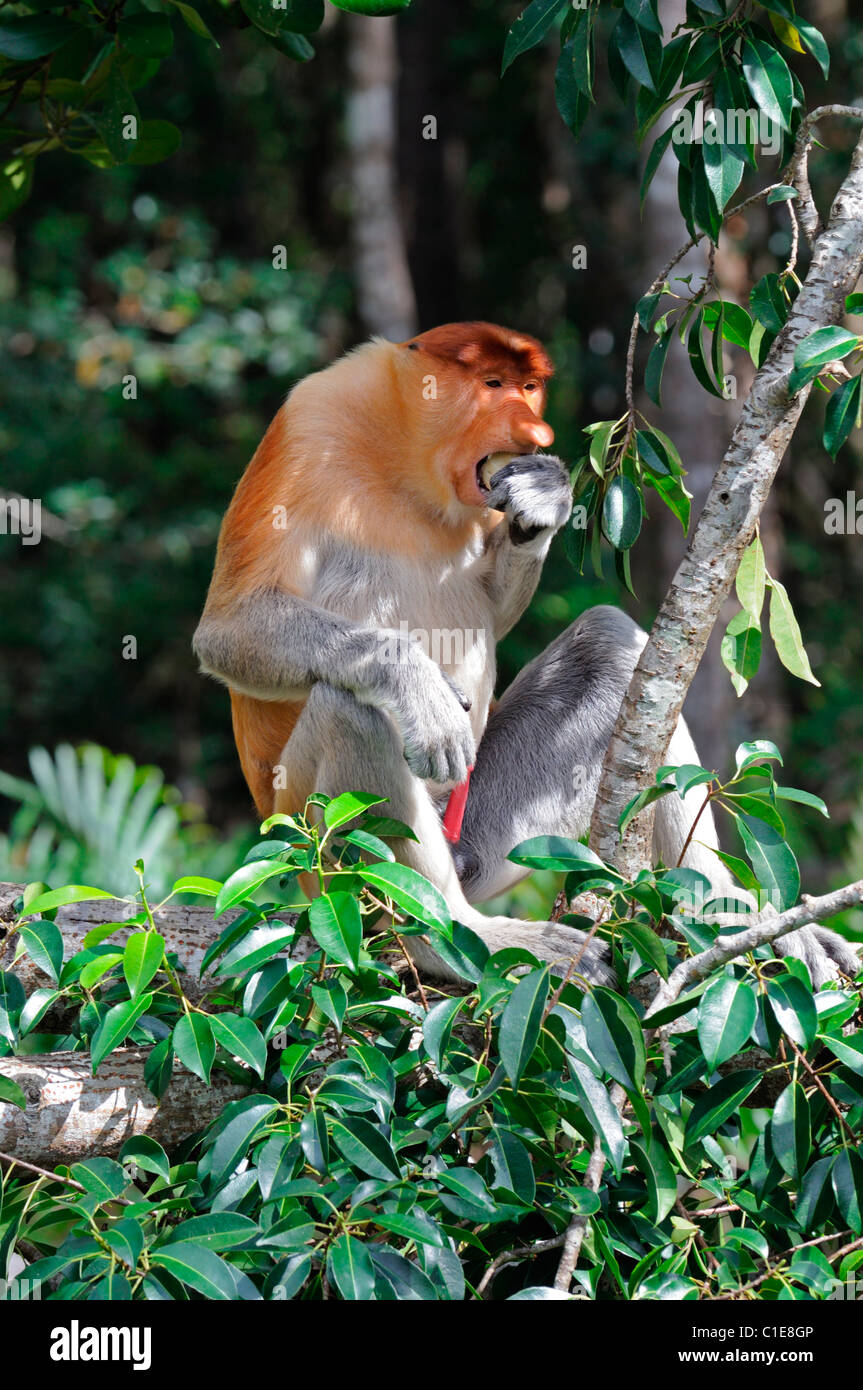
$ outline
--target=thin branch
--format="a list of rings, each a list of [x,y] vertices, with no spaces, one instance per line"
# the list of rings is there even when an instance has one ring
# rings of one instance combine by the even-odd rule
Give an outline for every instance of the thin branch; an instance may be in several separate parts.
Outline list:
[[[863,119],[863,108],[831,104],[816,108],[803,119],[797,134],[794,151],[785,174],[785,180],[797,189],[800,201],[800,222],[811,247],[823,232],[823,225],[812,194],[808,171],[808,155],[815,138],[814,127],[819,120],[827,116],[844,117],[859,120]]]
[[[846,909],[863,903],[863,878],[821,897],[803,896],[800,903],[780,914],[771,911],[763,912],[744,930],[722,938],[714,945],[678,965],[658,991],[645,1016],[649,1018],[660,1010],[675,1002],[686,987],[699,982],[730,961],[809,923],[823,921]]]
[[[590,1218],[588,1214],[578,1214],[571,1221],[565,1234],[563,1251],[554,1282],[554,1288],[568,1293],[574,1270],[577,1264],[587,1225]],[[583,1189],[597,1193],[600,1187],[606,1160],[601,1143],[601,1135],[597,1132],[583,1185]],[[621,1115],[626,1101],[626,1093],[619,1084],[615,1083],[609,1092],[611,1101]]]

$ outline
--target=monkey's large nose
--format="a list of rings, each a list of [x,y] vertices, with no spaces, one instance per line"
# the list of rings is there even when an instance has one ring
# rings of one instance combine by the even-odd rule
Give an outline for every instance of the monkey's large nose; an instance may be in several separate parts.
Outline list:
[[[544,447],[550,446],[554,439],[554,432],[550,425],[534,416],[517,416],[512,423],[512,431],[513,439],[516,443]]]

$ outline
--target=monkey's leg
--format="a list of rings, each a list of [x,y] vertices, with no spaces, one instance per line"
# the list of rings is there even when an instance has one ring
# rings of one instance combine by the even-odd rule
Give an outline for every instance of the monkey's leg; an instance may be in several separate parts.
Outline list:
[[[288,786],[334,795],[347,790],[363,790],[389,797],[382,811],[410,824],[418,837],[417,843],[402,839],[391,842],[398,859],[427,877],[443,895],[454,919],[476,932],[492,952],[516,946],[559,965],[562,973],[582,946],[585,935],[569,927],[486,916],[470,905],[463,893],[448,844],[442,833],[439,812],[423,782],[410,773],[395,725],[383,712],[321,682],[315,685],[282,756]],[[429,945],[417,936],[405,939],[419,968],[439,977],[455,978]],[[598,981],[609,978],[601,947],[592,942],[579,963],[578,971]],[[286,793],[276,793],[276,810],[288,809]]]
[[[622,611],[602,606],[587,611],[520,673],[494,709],[480,743],[460,840],[452,852],[467,900],[480,903],[507,889],[529,873],[505,858],[516,844],[537,835],[554,834],[580,838],[589,828],[602,763],[632,671],[647,637]],[[836,966],[853,976],[860,970],[860,960],[847,942],[829,929],[811,925],[783,938],[782,952],[803,958],[816,985],[836,976]],[[703,788],[694,788],[683,801],[674,793],[656,803],[654,858],[674,867],[705,798]],[[709,806],[702,813],[682,863],[708,876],[717,898],[751,901],[712,851],[719,843]],[[665,760],[670,766],[701,763],[685,722],[680,719]]]

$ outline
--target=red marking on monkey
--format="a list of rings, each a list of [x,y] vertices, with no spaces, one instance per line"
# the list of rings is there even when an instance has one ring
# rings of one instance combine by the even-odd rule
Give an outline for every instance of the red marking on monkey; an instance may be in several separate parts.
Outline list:
[[[450,795],[444,815],[442,824],[443,832],[447,840],[452,843],[457,843],[460,838],[473,766],[468,766],[466,780],[454,788]]]

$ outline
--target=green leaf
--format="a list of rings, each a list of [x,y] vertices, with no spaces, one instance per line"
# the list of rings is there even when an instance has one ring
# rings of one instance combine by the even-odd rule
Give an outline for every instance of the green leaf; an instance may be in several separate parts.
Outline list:
[[[236,1296],[236,1285],[229,1265],[219,1256],[204,1246],[190,1242],[172,1242],[150,1252],[150,1264],[164,1268],[187,1286],[210,1300],[234,1300]]]
[[[263,1077],[266,1065],[267,1049],[264,1039],[252,1019],[229,1013],[217,1013],[209,1016],[209,1023],[216,1042],[225,1048],[231,1055],[239,1058],[253,1068],[259,1077]]]
[[[348,12],[372,16],[380,16],[395,15],[406,9],[410,4],[412,0],[331,0],[335,7]]]
[[[386,860],[392,862],[396,861],[394,853],[384,841],[362,829],[353,829],[345,834],[343,838],[346,842],[354,845],[372,855],[375,860]]]
[[[531,0],[531,2],[515,21],[506,38],[502,63],[501,74],[505,73],[516,58],[541,42],[566,4],[568,0]]]
[[[740,1051],[747,1039],[755,1022],[757,1011],[756,999],[748,982],[722,975],[711,983],[703,995],[699,1004],[697,1032],[702,1052],[711,1072]]]
[[[774,896],[774,904],[780,912],[797,902],[800,886],[799,868],[793,852],[780,833],[759,819],[744,815],[738,817],[736,822],[748,856],[761,887]]]
[[[173,1052],[170,1038],[165,1038],[152,1049],[144,1064],[144,1079],[147,1086],[154,1096],[159,1100],[164,1095],[172,1078],[173,1064]]]
[[[726,146],[717,142],[711,143],[705,141],[702,146],[704,166],[708,185],[720,212],[724,211],[742,181],[745,163]]]
[[[131,1272],[135,1271],[144,1246],[144,1234],[138,1222],[131,1218],[124,1218],[113,1223],[104,1233],[104,1239],[117,1256],[123,1261]]]
[[[831,362],[842,359],[861,344],[861,337],[838,325],[829,325],[815,330],[804,338],[797,346],[794,353],[794,365],[789,377],[788,390],[790,395],[796,394],[804,386],[815,378]]]
[[[242,939],[227,952],[216,967],[215,974],[240,974],[259,967],[267,962],[289,946],[297,933],[294,927],[285,923],[275,921],[266,925],[254,928],[243,935]]]
[[[583,63],[583,51],[574,38],[570,38],[562,50],[555,72],[555,97],[557,108],[562,118],[574,137],[578,137],[590,111],[591,103],[590,97],[581,88],[580,70]]]
[[[653,1133],[645,1142],[630,1140],[630,1149],[636,1164],[647,1180],[648,1198],[646,1213],[650,1221],[657,1225],[664,1221],[674,1207],[677,1197],[677,1184],[675,1170],[664,1147]]]
[[[327,1255],[327,1268],[329,1277],[344,1299],[354,1301],[367,1301],[373,1299],[376,1276],[374,1264],[365,1244],[348,1234],[342,1234],[331,1245]]]
[[[761,1080],[761,1072],[748,1069],[733,1072],[722,1078],[697,1099],[686,1122],[684,1145],[688,1147],[713,1132],[739,1108]]]
[[[794,200],[799,196],[796,188],[790,185],[786,185],[780,184],[773,188],[768,195],[766,201],[768,205],[770,205],[781,202]]]
[[[190,1242],[218,1251],[241,1246],[260,1233],[256,1222],[234,1211],[212,1211],[185,1220],[170,1230],[166,1243],[170,1244]]]
[[[100,1063],[124,1040],[140,1017],[148,1011],[153,999],[153,994],[143,994],[134,999],[113,1006],[106,1014],[97,1027],[91,1041],[91,1051],[92,1069],[94,1076]]]
[[[312,902],[309,909],[309,923],[311,934],[331,959],[356,972],[359,967],[359,954],[362,943],[362,920],[357,899],[345,892],[333,892],[322,896]]]
[[[635,433],[639,459],[653,472],[660,476],[670,475],[671,471],[665,450],[660,440],[648,431],[640,430]]]
[[[777,49],[767,41],[754,37],[744,39],[742,50],[742,66],[745,79],[755,102],[768,118],[778,123],[784,131],[789,132],[794,99],[792,78],[787,64]]]
[[[70,1171],[72,1178],[102,1202],[114,1200],[123,1194],[128,1184],[128,1179],[121,1165],[108,1157],[94,1157],[72,1165]]]
[[[547,967],[530,973],[518,982],[501,1015],[499,1029],[499,1047],[501,1060],[516,1093],[521,1078],[537,1044],[549,988],[549,971]]]
[[[349,1164],[371,1177],[385,1181],[402,1177],[397,1157],[390,1144],[383,1134],[368,1121],[357,1116],[333,1118],[331,1126],[333,1139],[338,1149]]]
[[[429,1009],[423,1021],[422,1027],[424,1044],[432,1060],[439,1069],[443,1066],[444,1054],[448,1045],[454,1021],[465,1002],[462,996],[443,1000]]]
[[[770,631],[779,660],[792,674],[816,686],[822,684],[814,677],[803,643],[799,627],[787,592],[782,584],[771,578]]]
[[[804,790],[776,785],[774,789],[775,794],[778,799],[790,801],[808,806],[819,811],[825,818],[829,818],[829,812],[827,806],[821,798]]]
[[[25,202],[31,190],[33,175],[34,161],[16,156],[0,164],[0,220],[7,218]]]
[[[324,17],[324,0],[279,0],[278,5],[271,0],[241,0],[242,8],[255,25],[265,33],[277,36],[284,31],[303,34],[309,34],[320,28]]]
[[[594,869],[608,873],[610,881],[622,881],[616,871],[607,869],[604,863],[592,850],[575,840],[559,836],[550,835],[535,837],[517,844],[506,857],[514,863],[536,869],[552,869],[562,872],[584,871]]]
[[[840,1038],[825,1034],[819,1034],[819,1040],[843,1063],[858,1075],[863,1076],[863,1032],[844,1038]]]
[[[180,147],[182,136],[179,127],[168,121],[159,119],[139,121],[137,138],[135,142],[130,142],[131,148],[127,162],[133,165],[142,166],[161,162],[171,156]]]
[[[781,766],[783,761],[779,750],[772,741],[763,739],[745,741],[738,745],[735,754],[735,769],[738,776],[752,766],[768,761],[778,761]]]
[[[38,16],[8,17],[0,25],[0,54],[16,62],[28,62],[48,55],[54,52],[72,37],[83,32],[81,27],[60,16],[47,14]]]
[[[569,1054],[568,1063],[570,1078],[568,1086],[574,1093],[577,1103],[584,1112],[609,1159],[616,1176],[621,1177],[625,1160],[626,1144],[619,1113],[612,1103],[606,1086],[596,1078],[586,1065]],[[561,1088],[564,1094],[568,1087],[565,1082]]]
[[[702,329],[704,321],[704,312],[701,308],[695,315],[688,335],[687,344],[688,353],[693,372],[700,385],[706,390],[720,399],[724,399],[722,384],[716,376],[712,359],[708,360],[702,335]]]
[[[84,901],[103,899],[112,899],[114,895],[99,889],[80,885],[70,885],[40,895],[28,903],[22,916],[28,918],[42,913],[46,913],[60,907]]]
[[[277,1112],[277,1105],[268,1096],[250,1096],[228,1103],[210,1133],[215,1136],[212,1149],[210,1181],[214,1189],[219,1188],[234,1172],[237,1166],[246,1155],[253,1140]]]
[[[493,1187],[513,1194],[529,1207],[533,1204],[536,1193],[536,1182],[529,1152],[522,1141],[510,1130],[504,1127],[494,1126],[491,1132],[492,1141],[490,1155],[494,1171]]]
[[[347,792],[335,798],[329,802],[324,811],[324,824],[331,829],[335,829],[353,819],[372,806],[382,804],[387,798],[360,792]]]
[[[720,653],[723,664],[731,675],[732,684],[738,697],[744,693],[750,681],[759,669],[762,646],[762,637],[760,625],[748,612],[742,610],[731,619],[721,640]]]
[[[451,933],[452,920],[444,898],[440,891],[414,870],[402,864],[381,862],[374,864],[357,866],[357,873],[362,879],[391,899],[407,914],[440,930],[445,934]]]
[[[209,1019],[201,1013],[192,1013],[183,1015],[173,1029],[172,1044],[175,1054],[186,1067],[201,1078],[205,1083],[209,1083],[210,1074],[216,1051],[215,1041]]]
[[[779,836],[784,837],[786,832],[784,823],[781,818],[772,801],[755,794],[726,792],[724,795],[727,808],[764,822],[777,832]]]
[[[803,1178],[795,1208],[795,1217],[803,1232],[822,1228],[833,1207],[833,1197],[831,1179],[833,1156],[817,1159]]]
[[[791,1082],[781,1093],[776,1102],[771,1120],[771,1139],[773,1151],[784,1172],[798,1182],[805,1172],[811,1148],[811,1121],[809,1104],[802,1086],[797,1082]]]
[[[22,1110],[26,1110],[27,1102],[26,1096],[21,1087],[10,1078],[0,1075],[0,1103],[12,1104]]]
[[[628,803],[620,816],[618,828],[622,836],[631,821],[648,806],[676,790],[672,784],[664,784],[662,785],[654,785],[645,789]]]
[[[736,577],[736,593],[743,609],[758,621],[760,617],[765,596],[766,580],[766,566],[763,547],[757,534],[744,552]]]
[[[148,1135],[132,1136],[123,1143],[118,1156],[120,1163],[127,1168],[131,1165],[157,1175],[167,1183],[170,1179],[170,1163],[167,1155],[161,1145]]]
[[[803,1048],[809,1047],[816,1037],[818,1026],[817,1009],[812,995],[799,978],[789,972],[768,978],[764,983],[772,1012],[781,1029],[796,1043]]]
[[[265,860],[244,865],[234,872],[223,885],[217,896],[214,911],[216,917],[232,906],[249,898],[266,882],[272,878],[281,876],[289,872],[288,866],[280,861],[276,863]]]
[[[640,532],[643,518],[643,506],[640,492],[636,485],[626,475],[618,474],[610,481],[603,503],[603,530],[610,543],[617,549],[623,551],[628,550],[635,542]]]
[[[210,39],[217,48],[220,46],[197,10],[192,6],[179,0],[169,0],[178,11],[189,29],[201,37]]]
[[[124,974],[131,994],[134,998],[149,984],[161,966],[165,950],[164,938],[157,932],[151,931],[135,933],[128,938],[123,954],[123,964]]]
[[[19,928],[19,934],[34,964],[57,983],[62,966],[64,950],[63,937],[58,927],[49,919],[28,923]]]
[[[613,37],[621,59],[625,67],[638,83],[654,93],[662,70],[663,47],[661,39],[652,27],[641,27],[627,10],[620,15]]]
[[[819,65],[825,79],[829,77],[830,61],[830,54],[828,46],[821,32],[807,20],[796,14],[794,18],[794,26],[804,45],[815,58]]]
[[[778,333],[787,319],[789,308],[788,302],[782,288],[780,277],[775,272],[770,272],[761,277],[750,293],[750,302],[754,316],[769,332]]]
[[[590,1052],[605,1072],[630,1091],[638,1091],[644,1081],[646,1058],[644,1039],[639,1019],[631,1005],[612,991],[598,986],[585,998],[582,1008],[582,1019]]]
[[[837,1205],[844,1220],[854,1233],[859,1236],[863,1230],[863,1165],[858,1151],[845,1148],[834,1159],[831,1177]]]
[[[863,388],[863,377],[857,375],[836,389],[829,398],[826,409],[823,441],[825,449],[834,460],[839,450],[849,437],[852,431],[859,423],[861,411],[861,388]]]
[[[645,390],[654,404],[661,408],[661,382],[668,352],[673,336],[673,326],[660,335],[652,348],[646,365],[644,379]],[[639,455],[651,470],[663,472],[654,468],[650,458],[643,454],[639,443]]]

